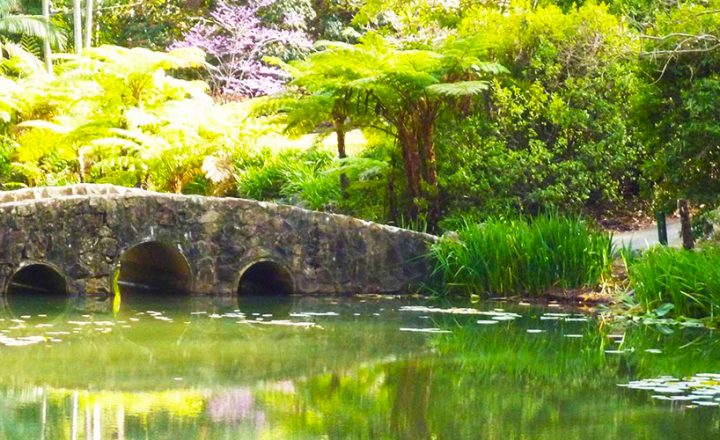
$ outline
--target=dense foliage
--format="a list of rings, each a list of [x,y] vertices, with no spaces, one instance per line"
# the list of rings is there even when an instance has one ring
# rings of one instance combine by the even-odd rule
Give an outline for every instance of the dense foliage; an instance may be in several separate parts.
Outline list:
[[[303,0],[147,1],[108,0],[96,3],[91,47],[80,58],[55,54],[53,75],[44,72],[37,43],[49,27],[39,17],[40,1],[0,1],[0,184],[5,188],[81,181],[118,183],[162,190],[233,195],[276,200],[419,228],[453,227],[454,219],[469,215],[478,220],[500,215],[537,215],[552,209],[568,213],[601,213],[631,201],[668,208],[677,197],[689,197],[695,203],[716,204],[720,186],[717,114],[720,18],[718,2],[658,4],[631,0],[615,0],[606,4],[549,0],[492,4],[473,0],[434,2]],[[72,33],[72,1],[54,1],[51,29]],[[22,22],[43,26],[17,27]]]

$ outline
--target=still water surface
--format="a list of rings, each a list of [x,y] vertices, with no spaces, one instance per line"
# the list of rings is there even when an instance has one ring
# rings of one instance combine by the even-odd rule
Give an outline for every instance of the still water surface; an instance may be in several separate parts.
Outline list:
[[[207,298],[127,298],[121,303],[40,298],[8,298],[0,316],[0,439],[309,439],[313,438],[416,439],[707,439],[720,437],[720,409],[712,405],[720,398],[720,378],[708,374],[720,372],[720,343],[715,332],[693,329],[662,331],[646,326],[607,326],[577,311],[491,302],[478,304],[441,302],[420,298],[363,297],[327,298],[297,297],[211,300]],[[698,374],[692,384],[673,381]]]

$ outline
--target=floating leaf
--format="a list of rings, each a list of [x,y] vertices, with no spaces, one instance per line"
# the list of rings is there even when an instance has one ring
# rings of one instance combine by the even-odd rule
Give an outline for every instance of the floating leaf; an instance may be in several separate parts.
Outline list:
[[[674,304],[670,303],[665,303],[655,309],[654,313],[659,317],[662,317],[666,315],[672,310],[675,308]]]

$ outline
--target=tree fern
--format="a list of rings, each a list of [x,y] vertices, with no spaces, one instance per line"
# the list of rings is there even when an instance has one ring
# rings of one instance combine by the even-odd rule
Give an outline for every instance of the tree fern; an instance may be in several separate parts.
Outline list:
[[[413,222],[421,215],[426,216],[431,229],[440,213],[439,193],[433,136],[435,122],[442,107],[455,102],[458,97],[472,97],[488,89],[490,77],[507,71],[501,66],[478,58],[479,50],[470,42],[451,39],[438,47],[426,49],[403,49],[379,35],[371,33],[364,36],[360,43],[355,45],[325,42],[318,44],[323,50],[291,65],[294,78],[290,84],[297,87],[298,105],[290,107],[289,130],[302,125],[292,111],[300,112],[306,126],[316,124],[321,118],[334,125],[349,119],[356,124],[380,130],[394,136],[401,149],[406,173],[407,215]],[[338,109],[338,102],[344,105]],[[332,116],[343,115],[340,119]]]

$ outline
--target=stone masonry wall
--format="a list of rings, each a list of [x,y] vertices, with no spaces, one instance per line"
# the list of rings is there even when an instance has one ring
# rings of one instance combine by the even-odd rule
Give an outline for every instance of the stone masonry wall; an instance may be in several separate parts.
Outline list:
[[[242,271],[254,262],[271,259],[291,272],[297,293],[319,294],[405,292],[425,280],[429,270],[424,257],[435,237],[427,235],[371,223],[345,216],[309,211],[294,207],[237,199],[163,194],[104,185],[79,185],[59,188],[40,188],[0,193],[0,287],[4,293],[7,280],[22,266],[34,263],[47,263],[67,277],[71,293],[82,294],[108,293],[111,287],[111,278],[123,252],[140,243],[156,241],[174,246],[186,257],[193,274],[193,292],[198,294],[235,295]]]

